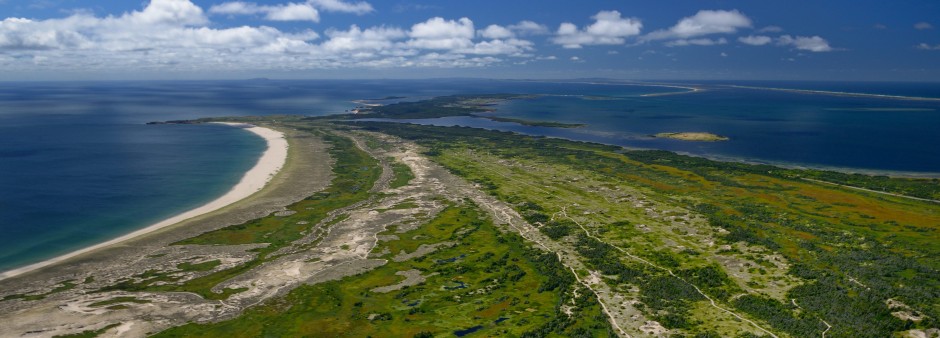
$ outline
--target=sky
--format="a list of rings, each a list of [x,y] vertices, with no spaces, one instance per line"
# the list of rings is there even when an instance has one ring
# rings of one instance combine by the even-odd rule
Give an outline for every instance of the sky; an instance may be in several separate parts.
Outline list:
[[[0,0],[0,81],[61,80],[236,79],[253,78],[322,79],[479,77],[486,78],[550,79],[598,77],[639,80],[815,80],[860,81],[940,81],[940,0],[663,0],[659,1],[375,0],[270,0],[260,1],[198,0]]]

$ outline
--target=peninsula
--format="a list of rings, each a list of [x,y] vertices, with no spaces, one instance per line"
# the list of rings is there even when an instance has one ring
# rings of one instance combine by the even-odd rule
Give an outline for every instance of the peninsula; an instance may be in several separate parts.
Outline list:
[[[0,336],[61,335],[155,337],[206,336],[376,336],[421,337],[469,335],[623,337],[658,336],[883,337],[899,335],[929,335],[936,331],[938,278],[937,271],[939,206],[940,184],[937,180],[881,177],[708,160],[664,151],[630,150],[615,146],[462,127],[440,127],[388,122],[418,116],[466,116],[484,108],[463,104],[470,97],[445,97],[426,101],[385,105],[366,115],[382,115],[384,122],[355,120],[362,115],[250,117],[197,120],[245,123],[283,133],[291,154],[280,173],[262,191],[218,211],[0,281]]]

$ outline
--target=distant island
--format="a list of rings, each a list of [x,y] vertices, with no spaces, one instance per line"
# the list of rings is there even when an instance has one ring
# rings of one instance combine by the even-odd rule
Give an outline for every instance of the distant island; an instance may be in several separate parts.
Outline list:
[[[730,139],[727,137],[718,135],[706,132],[665,132],[663,133],[658,133],[652,136],[658,138],[666,138],[687,141],[712,142],[725,141]]]
[[[525,126],[541,127],[564,128],[578,128],[586,126],[586,124],[573,123],[569,123],[546,121],[537,121],[513,118],[500,117],[490,116],[480,116],[487,119],[498,122],[502,122],[515,123]]]

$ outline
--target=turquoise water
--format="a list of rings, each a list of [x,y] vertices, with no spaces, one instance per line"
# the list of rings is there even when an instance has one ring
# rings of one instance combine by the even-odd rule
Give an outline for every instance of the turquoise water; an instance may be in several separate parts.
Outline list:
[[[255,162],[264,148],[263,140],[243,130],[213,125],[144,125],[148,122],[218,116],[286,114],[322,115],[340,113],[357,105],[351,100],[400,96],[410,101],[451,94],[500,93],[549,94],[538,99],[513,101],[498,106],[497,116],[585,123],[585,128],[565,129],[530,127],[466,117],[414,122],[448,125],[456,124],[644,148],[664,149],[712,157],[797,165],[940,174],[940,102],[909,101],[799,94],[726,88],[725,84],[940,97],[939,84],[859,83],[705,83],[709,90],[700,93],[649,97],[643,94],[685,91],[673,88],[577,83],[444,79],[415,81],[237,81],[41,83],[0,83],[0,234],[0,271],[32,263],[128,233],[209,201],[229,190]],[[729,142],[695,143],[649,138],[650,133],[702,130],[732,137]]]

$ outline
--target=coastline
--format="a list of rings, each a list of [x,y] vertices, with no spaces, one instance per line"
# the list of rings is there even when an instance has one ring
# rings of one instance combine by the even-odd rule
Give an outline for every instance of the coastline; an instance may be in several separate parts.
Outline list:
[[[0,272],[0,281],[14,277],[108,247],[166,228],[189,219],[215,211],[251,196],[262,189],[283,167],[287,161],[288,149],[288,143],[283,133],[270,129],[243,123],[213,122],[230,126],[236,128],[242,128],[264,139],[267,144],[267,148],[259,158],[257,163],[243,175],[239,182],[223,195],[207,203],[143,228],[113,239],[97,244],[70,252],[47,260],[6,271]]]
[[[828,95],[834,96],[857,97],[863,97],[900,100],[917,101],[940,101],[940,98],[908,96],[880,94],[858,93],[833,91],[784,88],[764,87],[733,85],[725,85],[728,87],[732,88],[756,90],[762,90],[788,92],[803,94]]]

